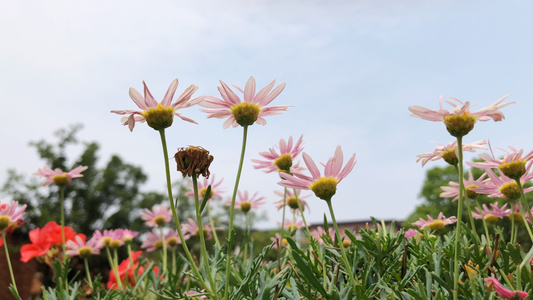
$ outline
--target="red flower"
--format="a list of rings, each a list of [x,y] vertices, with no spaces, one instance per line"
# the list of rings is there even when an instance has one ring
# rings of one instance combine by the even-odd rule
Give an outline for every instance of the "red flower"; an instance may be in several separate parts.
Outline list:
[[[35,257],[39,257],[47,254],[51,247],[55,245],[62,245],[62,230],[60,225],[53,221],[49,221],[43,228],[37,228],[29,232],[29,237],[32,244],[23,245],[20,251],[21,253],[21,261],[26,262]],[[65,226],[65,241],[71,240],[75,240],[77,234],[71,227]],[[86,240],[86,236],[82,234],[79,234],[80,238],[84,241]]]
[[[20,250],[21,256],[21,261],[26,262],[35,257],[39,257],[45,255],[50,249],[53,244],[48,238],[46,230],[38,228],[34,229],[29,232],[29,237],[32,244],[27,244],[22,246]]]
[[[133,261],[133,267],[130,263],[129,257],[127,258],[121,262],[121,263],[118,267],[118,271],[120,279],[123,284],[128,284],[132,286],[136,285],[135,277],[138,277],[142,275],[144,271],[144,267],[142,266],[139,267],[138,257],[142,254],[142,251],[138,251],[134,252],[132,250],[131,254]],[[107,289],[117,289],[117,283],[115,275],[112,269],[109,274],[109,280],[107,283]],[[157,276],[158,272],[158,267],[154,267],[153,271]],[[137,270],[137,276],[134,276],[134,270]]]

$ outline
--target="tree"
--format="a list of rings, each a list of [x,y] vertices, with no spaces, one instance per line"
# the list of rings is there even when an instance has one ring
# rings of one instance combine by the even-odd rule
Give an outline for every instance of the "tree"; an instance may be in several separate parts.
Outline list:
[[[45,140],[30,142],[30,146],[34,147],[46,167],[70,170],[79,165],[84,165],[90,167],[83,173],[83,177],[73,180],[72,185],[65,189],[65,222],[77,231],[90,235],[95,229],[128,228],[139,231],[143,225],[139,217],[143,208],[148,208],[156,204],[166,203],[166,198],[163,194],[156,192],[141,192],[140,187],[146,182],[147,177],[140,167],[125,162],[117,155],[112,155],[103,168],[98,168],[99,159],[98,155],[99,145],[95,142],[80,142],[77,138],[78,132],[82,129],[82,125],[73,125],[66,129],[61,129],[56,132],[57,142],[51,143]],[[30,223],[29,227],[43,227],[49,220],[59,222],[60,214],[59,194],[57,186],[42,187],[42,180],[33,177],[28,180],[25,176],[14,170],[8,170],[8,179],[4,184],[1,191],[22,204],[27,204],[26,219]],[[72,158],[73,149],[82,148],[81,153],[78,157]]]

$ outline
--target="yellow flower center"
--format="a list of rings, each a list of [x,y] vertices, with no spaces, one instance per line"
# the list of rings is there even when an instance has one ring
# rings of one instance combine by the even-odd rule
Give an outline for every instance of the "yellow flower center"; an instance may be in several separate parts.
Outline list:
[[[522,222],[523,220],[522,215],[519,213],[511,213],[508,215],[509,219],[514,220],[516,222]]]
[[[251,209],[252,205],[252,203],[250,202],[241,202],[240,205],[240,209],[245,213],[246,213]]]
[[[175,109],[170,106],[168,107],[162,107],[161,103],[158,103],[158,107],[146,110],[141,114],[146,120],[147,124],[151,127],[156,130],[160,130],[172,126]]]
[[[176,237],[173,237],[169,238],[166,240],[169,246],[174,246],[178,244],[178,238]]]
[[[111,238],[109,237],[104,237],[103,236],[102,241],[106,246],[110,246],[109,245],[111,241]]]
[[[520,180],[520,177],[526,173],[526,167],[525,169],[526,162],[519,159],[518,161],[514,161],[509,163],[504,163],[503,165],[499,165],[498,167],[504,175],[508,177],[516,180]]]
[[[288,225],[287,226],[287,227],[289,230],[290,231],[294,230],[298,230],[299,228],[300,227],[295,224],[290,224]]]
[[[11,219],[9,216],[0,216],[0,231],[3,230],[9,226],[9,223]]]
[[[326,201],[330,201],[332,196],[336,193],[336,186],[338,182],[339,181],[335,178],[329,177],[330,178],[322,177],[318,180],[317,180],[310,185],[309,188],[314,192],[317,197],[321,199]]]
[[[199,195],[203,198],[201,199],[205,199],[206,194],[207,190],[207,186],[206,188],[203,188],[199,190]],[[213,194],[213,190],[212,188],[209,196],[210,199]]]
[[[509,182],[504,184],[500,187],[500,191],[507,201],[512,202],[516,201],[517,200],[521,197],[521,194],[517,184],[514,180],[513,182]]]
[[[342,242],[343,246],[345,247],[349,247],[351,245],[351,241],[347,239],[344,239]]]
[[[445,226],[445,222],[441,220],[434,220],[433,222],[428,224],[429,229],[435,231],[439,231],[443,230]]]
[[[455,166],[458,164],[458,160],[457,156],[455,152],[456,147],[453,149],[441,152],[441,157],[449,164]]]
[[[123,238],[122,238],[125,244],[126,243],[131,243],[133,239],[131,236],[123,236]]]
[[[293,163],[292,162],[292,154],[288,153],[278,156],[280,157],[273,161],[273,163],[278,167],[279,171],[282,171],[290,174],[290,169]]]
[[[500,218],[492,214],[488,214],[484,216],[485,221],[489,222],[490,223],[497,223],[499,219]]]
[[[470,185],[471,186],[466,187],[466,194],[469,199],[475,200],[477,198],[478,194],[474,191],[473,191],[470,189],[478,188],[478,186],[474,184]]]
[[[159,227],[164,226],[165,222],[166,224],[165,217],[163,216],[158,216],[153,219],[154,223],[156,223]]]
[[[299,209],[298,202],[298,201],[296,197],[290,197],[286,199],[286,204],[292,209]],[[302,208],[303,210],[303,207]]]
[[[116,249],[120,247],[121,242],[122,241],[114,239],[116,240],[111,240],[109,243],[109,247],[112,249]]]
[[[163,241],[161,240],[159,240],[154,243],[154,247],[157,249],[162,249],[163,245]]]
[[[208,234],[209,233],[207,229],[203,228],[203,231],[202,229],[204,237],[206,237]],[[196,229],[195,234],[197,236],[199,236],[199,229]]]
[[[244,127],[245,126],[253,125],[253,124],[257,119],[262,110],[257,104],[245,102],[241,102],[241,103],[233,106],[230,110],[238,124]]]
[[[467,111],[462,114],[458,115],[451,115],[444,118],[443,121],[448,131],[452,136],[457,137],[462,137],[469,133],[473,129],[475,124],[477,120],[477,117],[470,115],[471,114]]]
[[[52,178],[55,184],[60,187],[68,185],[68,181],[67,176],[65,172],[62,173],[64,174],[58,175],[54,175]]]
[[[85,246],[83,247],[81,247],[78,251],[78,255],[79,253],[80,258],[86,259],[87,258],[92,254],[93,248]]]

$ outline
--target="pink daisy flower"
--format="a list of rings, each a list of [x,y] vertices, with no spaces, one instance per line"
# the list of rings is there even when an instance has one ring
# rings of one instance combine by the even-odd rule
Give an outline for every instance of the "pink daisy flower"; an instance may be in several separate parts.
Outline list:
[[[444,229],[444,226],[456,223],[457,221],[456,217],[454,216],[447,218],[446,219],[442,212],[440,212],[437,219],[433,219],[431,216],[427,215],[428,219],[429,220],[425,220],[421,218],[417,221],[412,224],[415,225],[421,229],[427,226],[428,226],[430,230],[440,230]]]
[[[217,182],[215,179],[215,175],[214,174],[207,178],[203,177],[203,180],[197,182],[198,184],[199,200],[202,201],[204,197],[207,190],[208,186],[211,186],[211,196],[209,200],[210,201],[214,199],[218,199],[222,198],[222,193],[226,192],[225,188],[221,187],[223,179],[221,179]],[[188,182],[191,189],[185,195],[189,197],[194,197],[194,193],[193,186],[192,182]]]
[[[486,173],[490,180],[486,181],[481,185],[477,188],[472,188],[471,190],[479,194],[486,194],[490,197],[495,198],[502,198],[508,201],[512,202],[518,200],[521,196],[520,192],[517,185],[516,180],[510,178],[502,174],[499,176],[496,175],[492,169],[486,169]],[[519,179],[522,185],[532,179],[533,179],[533,174],[529,172],[532,165],[529,165],[526,170],[526,173]],[[533,190],[533,186],[528,188],[524,188],[522,192],[527,193]]]
[[[318,226],[318,227],[310,232],[311,236],[315,238],[321,246],[323,244],[324,240],[324,238],[329,237],[332,241],[335,240],[335,232],[333,228],[329,227],[327,233],[325,230],[322,226]]]
[[[450,110],[443,109],[442,104],[443,101],[442,96],[439,101],[440,109],[436,110],[426,108],[418,106],[410,106],[409,109],[412,113],[410,116],[436,122],[442,121],[446,125],[447,129],[452,136],[458,137],[463,136],[472,130],[476,121],[487,121],[491,119],[495,121],[500,121],[504,119],[504,115],[498,110],[515,102],[510,102],[499,104],[508,96],[505,96],[487,107],[472,113],[470,110],[472,107],[469,102],[463,102],[457,99],[445,100],[445,102],[452,106],[454,108]],[[457,103],[455,103],[450,100],[453,100]]]
[[[494,277],[490,277],[485,279],[485,282],[489,290],[493,288],[498,296],[503,298],[506,299],[515,299],[515,298],[517,294],[520,299],[523,299],[527,297],[528,293],[524,291],[519,291],[517,290],[513,291],[502,286],[500,282],[495,278]]]
[[[59,186],[71,185],[72,179],[77,178],[83,177],[81,173],[89,168],[86,166],[79,166],[69,172],[65,172],[58,168],[54,170],[47,167],[40,168],[36,173],[32,174],[44,177],[47,179],[43,185],[43,186],[47,186],[53,183]]]
[[[147,226],[154,227],[163,226],[171,221],[172,216],[172,212],[165,206],[159,206],[155,205],[157,206],[153,206],[151,210],[145,209],[143,214],[141,215],[141,219],[145,221]]]
[[[246,213],[252,209],[257,209],[266,202],[263,200],[266,198],[264,197],[259,197],[257,196],[258,192],[254,193],[254,195],[250,197],[247,191],[241,192],[240,189],[238,192],[238,196],[235,202],[234,208],[239,209],[245,213]],[[228,200],[226,205],[231,206],[232,201]]]
[[[128,110],[114,110],[110,112],[122,115],[130,115],[121,119],[122,123],[129,126],[130,131],[132,131],[136,122],[147,122],[149,126],[157,130],[169,127],[172,123],[174,115],[185,121],[198,124],[193,120],[183,116],[177,112],[179,109],[189,107],[199,103],[204,100],[202,96],[190,99],[198,87],[193,85],[189,86],[178,98],[173,104],[172,99],[176,91],[178,84],[178,79],[174,79],[162,101],[158,103],[151,94],[145,82],[143,80],[144,90],[144,98],[135,88],[130,88],[129,93],[130,97],[142,111]]]
[[[8,204],[4,203],[0,205],[0,231],[13,226],[17,226],[22,219],[23,214],[25,213],[26,205],[19,206],[18,201],[12,201]]]
[[[491,119],[495,121],[500,121],[504,119],[504,115],[498,110],[516,102],[510,102],[499,104],[508,97],[508,94],[487,107],[479,110],[473,113],[469,112],[471,107],[469,102],[463,102],[454,98],[449,98],[451,99],[458,103],[458,105],[450,100],[445,100],[445,102],[452,106],[452,110],[443,109],[442,104],[443,101],[442,96],[439,100],[440,107],[438,110],[434,110],[418,106],[409,106],[409,109],[412,113],[411,117],[419,118],[431,121],[443,121],[446,117],[453,116],[464,115],[464,114],[473,116],[480,121],[487,121]]]
[[[116,229],[118,230],[103,230],[103,232],[102,233],[99,229],[95,231],[91,240],[95,240],[99,245],[100,248],[107,246],[111,248],[117,248],[123,245],[125,243],[122,239],[122,235],[121,230]]]
[[[288,231],[297,230],[303,227],[304,225],[304,224],[302,220],[294,220],[294,221],[287,218],[286,217],[284,224],[286,229],[290,230]],[[282,223],[278,221],[277,223],[278,223],[281,227]]]
[[[152,252],[162,248],[163,246],[163,240],[161,235],[158,229],[154,228],[153,228],[151,232],[148,232],[145,236],[145,238],[141,246],[141,248],[146,250],[148,252]],[[168,247],[168,244],[164,246]]]
[[[463,181],[465,186],[466,194],[469,199],[475,199],[477,196],[477,192],[474,190],[486,184],[487,180],[484,178],[488,175],[484,174],[476,180],[474,180],[473,175],[470,170],[468,173],[468,178]],[[453,202],[459,199],[459,183],[454,182],[450,181],[448,186],[441,186],[441,188],[444,192],[439,195],[442,198],[450,198],[454,197],[452,201]]]
[[[293,191],[287,190],[284,196],[284,192],[278,191],[274,191],[275,194],[282,198],[281,200],[274,202],[278,211],[282,209],[286,205],[291,208],[293,212],[300,213],[299,206],[298,208],[297,197],[299,201],[302,211],[311,210],[306,200],[303,199],[310,197],[311,195],[300,196],[301,191],[302,190],[296,189],[296,196]]]
[[[279,154],[274,147],[269,149],[269,151],[258,153],[267,160],[252,159],[252,163],[253,162],[257,164],[253,167],[256,169],[265,169],[264,172],[269,173],[276,171],[277,172],[284,172],[291,173],[291,169],[293,162],[297,157],[303,150],[303,134],[293,146],[293,136],[289,137],[287,142],[283,139],[280,140],[279,145]]]
[[[79,235],[77,235],[74,240],[70,240],[66,242],[66,252],[67,256],[71,257],[75,256],[79,256],[84,259],[88,258],[91,254],[100,254],[101,245],[98,240],[93,238],[87,242]]]
[[[406,230],[404,234],[405,238],[410,239],[420,233],[419,232],[419,231],[415,229],[411,228],[407,230]]]
[[[291,188],[312,190],[318,198],[328,201],[330,201],[332,196],[336,193],[336,187],[352,170],[356,163],[355,152],[343,168],[343,154],[341,146],[337,146],[334,156],[330,158],[325,166],[324,176],[322,176],[315,163],[307,153],[303,153],[303,159],[307,168],[311,174],[311,177],[296,172],[293,174],[284,173],[284,172],[279,173],[283,180],[278,184]]]
[[[261,90],[256,95],[256,86],[254,77],[250,77],[245,87],[244,92],[241,88],[234,86],[245,96],[242,102],[238,95],[233,92],[224,82],[220,81],[222,86],[217,88],[223,98],[221,99],[211,96],[206,96],[204,101],[199,104],[209,109],[201,109],[208,114],[207,118],[227,118],[223,125],[223,128],[252,125],[255,123],[262,125],[266,124],[264,117],[281,114],[281,112],[287,110],[288,106],[284,105],[273,106],[265,107],[269,104],[281,93],[285,86],[284,82],[271,91],[272,87],[274,86],[275,80]]]
[[[120,233],[121,238],[124,243],[131,243],[134,237],[138,236],[139,232],[133,231],[129,229],[117,229]]]
[[[165,239],[167,243],[167,247],[171,247],[182,243],[180,238],[179,235],[178,231],[174,229],[170,229],[165,235]],[[184,235],[184,239],[186,240],[189,239],[190,236],[188,235]]]
[[[514,179],[519,178],[526,172],[526,162],[533,160],[533,150],[523,156],[523,149],[519,150],[516,149],[511,146],[508,146],[512,152],[508,152],[504,156],[502,160],[496,159],[487,155],[481,154],[478,156],[484,160],[484,162],[467,162],[467,164],[473,167],[484,169],[496,168],[502,171],[506,176]]]
[[[437,147],[430,153],[425,153],[417,155],[417,162],[422,161],[422,167],[429,161],[434,161],[438,160],[442,158],[448,163],[452,165],[457,165],[458,161],[458,156],[457,141],[444,145],[436,143],[442,146]],[[489,149],[485,146],[486,142],[485,140],[481,140],[470,144],[463,144],[463,151],[475,152],[477,148],[478,149]]]
[[[496,203],[491,203],[490,205],[492,209],[489,209],[486,204],[483,204],[481,209],[478,207],[475,208],[477,212],[472,212],[472,216],[477,219],[484,219],[489,222],[494,223],[498,221],[498,219],[502,218],[510,214],[513,211],[510,209],[506,209],[507,203],[505,204],[500,208],[498,206],[498,202],[494,202]]]
[[[191,218],[189,218],[187,224],[182,225],[182,231],[184,235],[188,234],[191,236],[198,236],[199,234],[199,227],[197,223]],[[211,233],[213,229],[210,224],[207,224],[203,225],[203,230],[204,236],[208,239],[212,238],[212,233]],[[222,228],[213,228],[216,230],[220,230]]]
[[[281,236],[278,232],[277,234],[276,232],[275,237],[271,237],[270,240],[275,243],[274,244],[272,248],[273,249],[278,249],[278,245],[279,245],[283,248],[285,248],[288,244],[287,239],[283,238],[281,238]]]

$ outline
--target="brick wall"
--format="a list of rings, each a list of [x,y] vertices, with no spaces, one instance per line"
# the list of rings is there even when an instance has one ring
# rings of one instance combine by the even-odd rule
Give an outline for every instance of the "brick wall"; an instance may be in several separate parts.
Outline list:
[[[9,253],[18,290],[20,295],[23,300],[31,299],[31,290],[35,273],[36,273],[38,263],[34,258],[27,263],[20,261],[20,255],[19,251],[21,246],[29,242],[24,239],[21,234],[17,234],[16,230],[13,235],[9,234],[6,235]],[[9,285],[11,284],[11,278],[5,252],[4,245],[0,249],[0,299],[10,300],[15,299],[12,295],[9,289]]]

